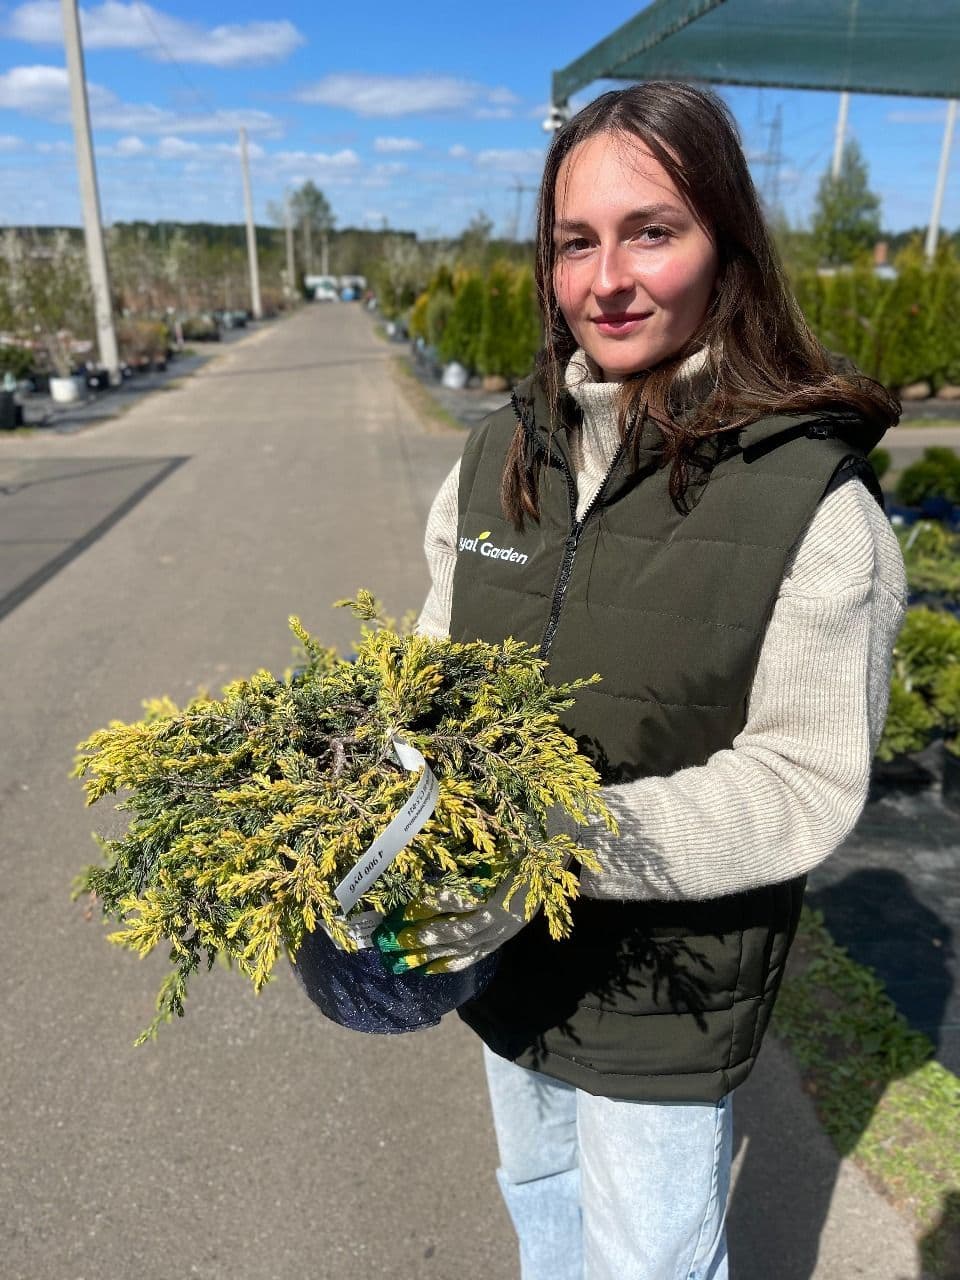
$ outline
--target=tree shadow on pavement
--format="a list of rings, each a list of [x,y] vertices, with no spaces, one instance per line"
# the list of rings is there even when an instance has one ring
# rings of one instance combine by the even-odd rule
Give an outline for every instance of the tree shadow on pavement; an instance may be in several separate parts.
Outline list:
[[[808,1280],[816,1274],[823,1230],[832,1209],[841,1160],[855,1149],[888,1085],[916,1067],[871,1071],[844,1118],[845,1132],[831,1140],[816,1117],[812,1101],[805,1093],[799,1066],[781,1040],[764,1046],[754,1076],[735,1095],[736,1152],[741,1163],[728,1214],[732,1280]],[[916,899],[904,875],[884,869],[858,869],[836,883],[808,896],[808,905],[822,911],[830,932],[858,963],[874,967],[904,1015],[937,1045],[943,1014],[953,988],[948,965],[952,955],[952,932],[934,912]],[[822,1010],[829,1069],[842,1065],[852,1051],[828,1027],[831,1011],[842,1011],[845,993],[818,987],[814,1015]],[[954,1193],[945,1187],[942,1222],[929,1233],[941,1255],[957,1243],[950,1238],[957,1220],[948,1202]],[[883,1248],[882,1239],[872,1239],[873,1223],[860,1221],[849,1223],[850,1233],[863,1232],[864,1248]],[[799,943],[787,969],[797,972],[806,961]],[[854,1238],[844,1244],[858,1257]],[[959,1277],[938,1267],[932,1274]]]

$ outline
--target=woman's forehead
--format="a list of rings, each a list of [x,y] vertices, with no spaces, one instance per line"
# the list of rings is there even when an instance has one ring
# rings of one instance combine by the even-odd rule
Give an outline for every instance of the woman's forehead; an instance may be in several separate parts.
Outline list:
[[[603,133],[585,139],[576,145],[564,159],[558,170],[555,197],[558,214],[566,206],[587,203],[616,201],[645,207],[669,203],[685,209],[686,203],[667,171],[645,143],[631,135]]]

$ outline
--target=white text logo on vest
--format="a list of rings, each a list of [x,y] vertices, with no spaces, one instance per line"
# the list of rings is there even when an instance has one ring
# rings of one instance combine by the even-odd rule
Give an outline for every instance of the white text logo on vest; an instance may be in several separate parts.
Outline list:
[[[488,558],[503,560],[518,564],[525,564],[529,558],[527,554],[518,552],[512,547],[500,547],[489,541],[491,531],[486,531],[479,534],[476,538],[460,537],[459,542],[459,550],[477,553]]]

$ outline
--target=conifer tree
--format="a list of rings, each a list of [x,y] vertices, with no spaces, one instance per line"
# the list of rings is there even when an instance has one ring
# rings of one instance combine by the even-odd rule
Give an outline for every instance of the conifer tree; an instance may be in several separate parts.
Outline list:
[[[874,246],[880,230],[880,199],[868,186],[868,169],[856,140],[846,142],[839,176],[835,179],[829,169],[821,178],[816,198],[812,229],[814,241],[821,261],[830,265],[851,264]]]
[[[479,272],[465,271],[460,274],[455,282],[454,303],[440,342],[440,356],[448,361],[458,361],[471,370],[477,370],[484,297],[483,282]]]
[[[499,261],[492,266],[484,281],[483,292],[483,306],[477,364],[479,371],[487,376],[493,374],[510,377],[513,371],[514,359],[514,348],[513,337],[515,310],[512,304],[512,272],[508,263]]]
[[[520,267],[516,273],[512,294],[512,349],[510,377],[522,377],[531,371],[541,343],[541,329],[534,274],[530,267]]]

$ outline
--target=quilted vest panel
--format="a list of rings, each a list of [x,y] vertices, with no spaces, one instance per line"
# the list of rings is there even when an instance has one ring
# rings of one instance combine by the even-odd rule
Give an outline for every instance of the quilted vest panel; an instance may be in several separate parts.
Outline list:
[[[575,521],[575,488],[561,432],[549,443],[538,433],[530,441],[545,457],[540,480],[541,519],[518,533],[500,512],[499,489],[503,461],[518,420],[509,405],[478,428],[466,447],[460,473],[458,558],[454,578],[451,637],[499,642],[509,635],[540,647],[549,660],[548,677],[560,681],[599,671],[603,683],[583,690],[563,721],[609,782],[659,775],[702,764],[716,751],[728,747],[745,722],[748,697],[762,640],[784,573],[787,556],[842,462],[864,456],[841,439],[808,436],[797,420],[770,420],[769,438],[716,464],[689,514],[678,514],[667,494],[668,468],[659,466],[659,431],[648,422],[638,443],[635,470],[625,449],[583,522]],[[707,902],[576,902],[571,939],[554,943],[538,918],[502,948],[498,973],[489,988],[459,1012],[495,1052],[593,1093],[646,1100],[714,1101],[747,1078],[766,1028],[799,915],[803,881],[793,881]]]

